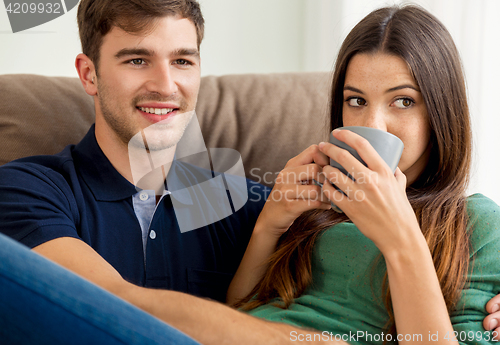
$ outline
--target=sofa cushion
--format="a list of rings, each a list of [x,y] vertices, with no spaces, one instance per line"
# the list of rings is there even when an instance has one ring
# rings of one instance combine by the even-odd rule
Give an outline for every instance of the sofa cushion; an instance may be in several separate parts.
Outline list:
[[[196,110],[207,148],[232,148],[241,153],[247,177],[269,186],[273,184],[276,173],[282,169],[288,160],[310,145],[329,138],[327,121],[330,73],[289,73],[285,74],[211,76],[202,78],[200,92]],[[0,152],[0,165],[15,159],[31,155],[58,153],[66,145],[79,142],[94,121],[94,107],[92,98],[86,94],[78,78],[52,77],[33,75],[0,75],[0,141],[2,148]]]
[[[0,140],[2,148],[0,155],[0,164],[4,164],[14,159],[32,155],[57,153],[68,144],[78,142],[85,134],[94,120],[94,107],[92,98],[85,93],[79,79],[63,77],[49,77],[34,75],[1,75],[0,80]]]

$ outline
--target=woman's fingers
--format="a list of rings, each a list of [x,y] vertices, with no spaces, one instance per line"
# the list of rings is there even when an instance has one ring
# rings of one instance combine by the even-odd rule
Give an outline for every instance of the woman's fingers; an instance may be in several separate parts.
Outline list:
[[[302,200],[317,201],[325,203],[329,203],[328,199],[324,197],[324,196],[321,190],[321,187],[313,184],[307,185],[284,185],[279,188],[275,188],[271,193],[270,197],[274,201],[289,201]]]
[[[346,195],[341,191],[335,188],[335,186],[328,182],[323,185],[322,191],[323,193],[334,205],[342,210],[343,205],[348,201],[348,196]]]
[[[497,295],[491,299],[490,299],[486,305],[486,311],[491,314],[496,312],[500,311],[500,294]]]
[[[292,200],[289,200],[286,205],[289,213],[297,214],[299,215],[306,211],[314,209],[323,209],[327,210],[331,208],[331,205],[330,201],[326,202],[322,202],[318,199],[303,200],[301,199],[296,199]]]
[[[388,171],[388,166],[369,142],[368,140],[355,133],[348,130],[335,130],[331,133],[335,138],[345,143],[354,149],[371,170],[379,172]]]
[[[356,179],[359,179],[365,176],[370,174],[370,170],[367,168],[357,159],[348,151],[344,149],[334,145],[330,143],[320,143],[319,146],[320,150],[330,157],[344,168],[350,175]]]
[[[333,185],[342,190],[347,197],[349,197],[358,189],[355,182],[349,177],[343,173],[339,169],[329,166],[323,167],[323,174],[330,183],[330,186],[335,189],[332,185]]]
[[[401,187],[405,190],[407,185],[407,179],[405,174],[397,167],[395,171],[395,176],[397,181]]]
[[[261,213],[259,219],[265,223],[268,230],[279,236],[286,231],[296,218],[306,211],[314,209],[331,209],[330,201],[324,196],[319,186],[312,184],[308,185],[294,184],[276,184],[271,192]]]
[[[500,311],[497,311],[487,316],[483,321],[483,326],[486,331],[490,331],[491,332],[491,336],[490,338],[495,341],[499,341],[500,339]]]
[[[277,177],[276,182],[278,184],[306,184],[313,181],[318,179],[318,175],[322,172],[322,167],[317,164],[312,163],[310,164],[293,167],[287,167],[280,172]]]
[[[492,338],[496,341],[500,341],[500,294],[492,298],[486,305],[486,310],[489,314],[483,321],[483,326],[485,330],[492,332]]]
[[[323,194],[320,186],[315,183],[320,179],[319,175],[322,171],[322,168],[329,163],[329,158],[323,153],[319,149],[318,145],[312,145],[297,156],[289,160],[286,166],[278,175],[275,182],[276,182],[259,217],[259,222],[263,223],[265,228],[269,231],[279,236],[286,231],[296,218],[306,211],[314,209],[331,209],[331,203]]]
[[[315,163],[320,166],[324,166],[329,164],[329,158],[319,149],[318,145],[311,145],[295,157],[289,160],[285,166],[285,168],[298,167],[298,166],[307,165],[313,163]]]
[[[296,201],[306,201],[305,210],[316,208],[325,208],[329,207],[329,201],[323,194],[320,187],[316,183],[320,178],[320,173],[322,173],[323,167],[329,163],[329,158],[323,153],[319,149],[318,145],[312,145],[297,156],[291,159],[277,177],[275,187],[270,195],[271,201],[284,204],[284,209],[301,209],[305,205],[297,206],[297,204],[305,204]],[[292,205],[285,205],[291,201],[295,201]]]

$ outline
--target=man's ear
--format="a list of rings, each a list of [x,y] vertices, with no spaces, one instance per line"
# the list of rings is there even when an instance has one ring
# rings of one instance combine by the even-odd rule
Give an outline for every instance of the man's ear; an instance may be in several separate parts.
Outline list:
[[[82,84],[87,94],[91,96],[97,96],[97,81],[96,72],[94,64],[90,58],[84,54],[81,53],[77,55],[75,62],[75,66]]]

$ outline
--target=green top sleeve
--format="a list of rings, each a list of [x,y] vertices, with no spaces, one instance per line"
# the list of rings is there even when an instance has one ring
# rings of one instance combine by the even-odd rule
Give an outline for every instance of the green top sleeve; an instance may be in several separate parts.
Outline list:
[[[500,292],[500,207],[483,195],[477,194],[468,198],[468,210],[470,219],[471,247],[468,280],[456,309],[451,316],[451,320],[456,333],[452,335],[462,344],[489,344],[493,335],[484,329],[482,323],[487,314],[485,307],[487,302],[493,297]]]

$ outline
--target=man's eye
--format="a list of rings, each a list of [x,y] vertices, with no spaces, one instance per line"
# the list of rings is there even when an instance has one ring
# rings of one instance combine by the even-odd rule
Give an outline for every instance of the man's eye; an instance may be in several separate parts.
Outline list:
[[[400,98],[393,103],[394,106],[399,108],[404,109],[411,107],[415,102],[412,99],[408,98]]]
[[[190,65],[193,64],[189,61],[185,59],[177,59],[175,63],[179,65]]]
[[[134,65],[140,65],[145,64],[145,61],[143,59],[137,58],[138,59],[134,59],[130,60],[130,63]]]
[[[367,101],[362,98],[358,97],[352,97],[348,99],[347,98],[347,102],[349,106],[356,107],[362,106],[366,105]]]

